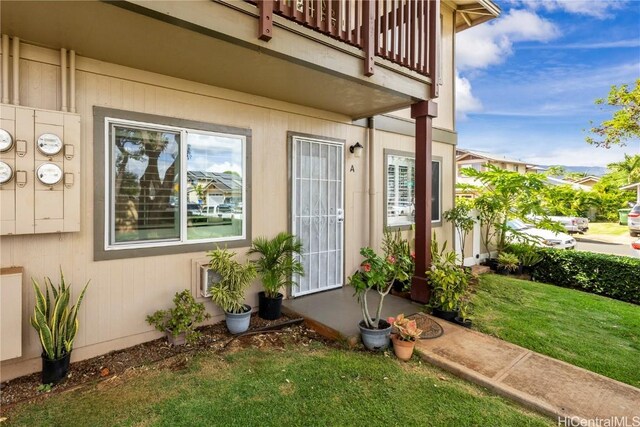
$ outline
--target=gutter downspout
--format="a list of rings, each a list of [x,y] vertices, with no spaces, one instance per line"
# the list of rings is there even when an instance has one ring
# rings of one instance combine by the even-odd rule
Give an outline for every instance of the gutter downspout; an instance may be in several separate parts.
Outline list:
[[[377,222],[376,195],[377,191],[376,187],[375,170],[375,121],[373,117],[368,117],[368,141],[367,148],[369,159],[369,177],[368,181],[369,187],[369,246],[375,250],[374,243],[376,239]]]

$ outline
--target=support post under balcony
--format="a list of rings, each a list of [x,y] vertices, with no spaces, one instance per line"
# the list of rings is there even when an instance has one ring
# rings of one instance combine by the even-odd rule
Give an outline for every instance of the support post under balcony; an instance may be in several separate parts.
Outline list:
[[[432,121],[437,115],[437,105],[433,100],[421,101],[411,106],[411,115],[415,120],[416,131],[415,142],[415,214],[415,267],[411,290],[411,299],[421,303],[428,303],[431,294],[431,290],[425,273],[431,266],[431,235],[432,231],[431,222],[432,200],[432,152],[433,134]]]
[[[259,39],[267,42],[272,38],[273,34],[273,8],[274,4],[273,0],[262,0],[257,2],[259,9]]]
[[[365,76],[372,76],[374,73],[374,67],[375,61],[374,59],[376,42],[375,29],[375,13],[376,1],[367,1],[362,5],[363,11],[363,47],[365,59],[364,72]]]

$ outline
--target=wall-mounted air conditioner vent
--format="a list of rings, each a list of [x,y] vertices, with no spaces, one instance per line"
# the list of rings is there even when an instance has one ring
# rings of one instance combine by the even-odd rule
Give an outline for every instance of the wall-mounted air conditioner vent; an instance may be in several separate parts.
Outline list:
[[[209,289],[211,285],[220,281],[220,276],[207,265],[200,266],[200,293],[202,297],[210,297],[211,295]]]

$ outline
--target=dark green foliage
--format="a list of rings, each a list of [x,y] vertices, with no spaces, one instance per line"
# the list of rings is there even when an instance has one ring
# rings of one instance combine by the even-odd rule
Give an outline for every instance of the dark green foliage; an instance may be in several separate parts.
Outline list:
[[[550,249],[539,249],[542,259],[533,269],[533,279],[537,281],[554,284],[559,286],[577,289],[596,294],[606,296],[623,301],[640,304],[640,260],[628,257],[577,251],[566,251]]]
[[[187,342],[194,343],[200,338],[201,333],[195,330],[196,324],[201,322],[210,317],[202,303],[197,303],[189,290],[185,289],[183,292],[176,292],[173,300],[174,304],[174,308],[167,310],[159,310],[145,318],[147,322],[161,332],[169,332],[176,336],[185,333]]]
[[[542,256],[539,252],[537,247],[529,244],[517,243],[509,244],[506,249],[510,253],[516,255],[518,259],[520,264],[524,267],[531,267],[535,265],[541,261]]]
[[[303,243],[292,234],[286,232],[282,232],[272,239],[262,237],[258,237],[254,239],[248,254],[259,254],[260,258],[254,261],[257,271],[262,277],[262,281],[266,296],[270,298],[277,298],[280,290],[286,287],[297,285],[294,279],[295,275],[304,276],[304,268],[302,264],[295,256],[302,254],[303,250]]]

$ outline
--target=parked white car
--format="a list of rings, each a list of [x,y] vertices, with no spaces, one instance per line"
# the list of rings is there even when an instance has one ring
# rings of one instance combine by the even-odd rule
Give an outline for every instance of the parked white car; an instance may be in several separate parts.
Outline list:
[[[588,218],[572,216],[549,216],[549,220],[557,222],[562,225],[567,233],[572,234],[579,233],[584,234],[589,228],[589,222]],[[532,216],[531,218],[535,220],[539,220],[543,217]]]
[[[640,259],[640,239],[631,244],[632,250],[632,251],[638,259],[639,257]]]
[[[514,231],[507,231],[507,241],[522,243],[529,242],[540,247],[546,247],[560,249],[574,249],[576,244],[575,239],[569,235],[564,233],[559,233],[548,230],[536,228],[532,225],[516,219],[508,220],[507,225],[509,229]]]
[[[636,204],[628,215],[628,224],[630,235],[634,237],[640,236],[640,204]]]

